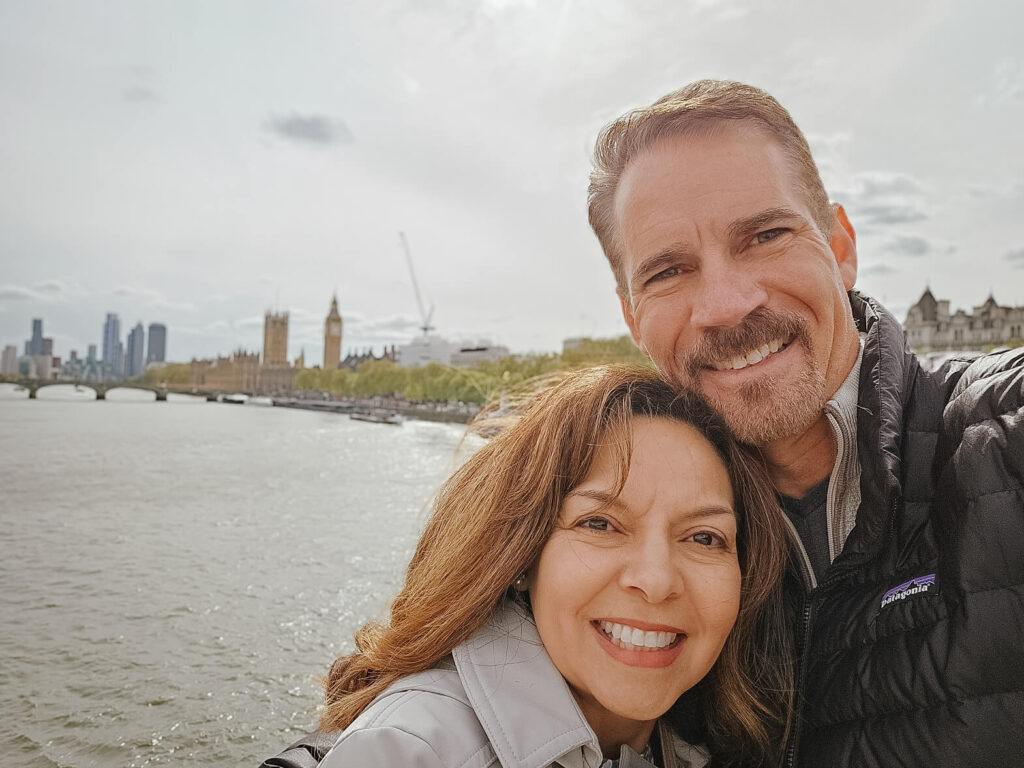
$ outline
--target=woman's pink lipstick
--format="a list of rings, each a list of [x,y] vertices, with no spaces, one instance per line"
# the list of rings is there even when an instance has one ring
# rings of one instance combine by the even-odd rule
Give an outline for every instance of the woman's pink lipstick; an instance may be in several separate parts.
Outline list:
[[[681,653],[686,636],[677,629],[661,625],[652,625],[640,622],[604,619],[613,623],[619,623],[647,631],[661,631],[674,633],[677,635],[674,641],[663,648],[638,650],[622,648],[614,643],[612,639],[600,626],[600,621],[591,621],[591,625],[598,636],[598,641],[602,648],[614,659],[629,666],[644,668],[662,668],[671,665]]]

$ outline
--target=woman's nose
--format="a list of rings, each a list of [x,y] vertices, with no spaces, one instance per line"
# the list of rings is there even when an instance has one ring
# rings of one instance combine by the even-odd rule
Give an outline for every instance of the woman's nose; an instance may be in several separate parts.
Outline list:
[[[682,571],[672,554],[673,542],[667,540],[640,542],[624,551],[619,582],[624,589],[641,592],[646,602],[657,603],[679,596],[682,592],[684,587]]]

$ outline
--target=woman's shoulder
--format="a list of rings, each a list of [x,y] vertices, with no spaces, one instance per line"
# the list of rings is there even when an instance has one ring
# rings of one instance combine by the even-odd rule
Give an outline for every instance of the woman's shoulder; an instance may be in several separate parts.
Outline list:
[[[456,766],[463,768],[480,768],[494,764],[494,753],[471,705],[456,670],[450,664],[402,678],[378,696],[340,736],[334,747],[320,764],[321,768],[350,768],[354,766],[397,765],[433,768]]]

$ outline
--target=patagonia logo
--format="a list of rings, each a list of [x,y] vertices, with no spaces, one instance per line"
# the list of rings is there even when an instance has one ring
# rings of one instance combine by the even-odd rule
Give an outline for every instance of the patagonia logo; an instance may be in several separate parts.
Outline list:
[[[891,589],[884,594],[881,600],[881,609],[893,603],[904,600],[909,597],[920,594],[929,592],[935,585],[936,578],[935,574],[928,574],[930,575],[920,576]]]

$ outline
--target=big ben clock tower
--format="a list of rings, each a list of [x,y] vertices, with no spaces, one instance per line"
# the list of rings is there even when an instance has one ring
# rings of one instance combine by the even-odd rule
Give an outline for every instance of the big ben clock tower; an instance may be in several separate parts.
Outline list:
[[[336,292],[332,298],[329,313],[325,321],[324,342],[324,370],[333,370],[337,368],[340,361],[340,351],[342,335],[342,319],[338,310]]]

